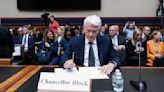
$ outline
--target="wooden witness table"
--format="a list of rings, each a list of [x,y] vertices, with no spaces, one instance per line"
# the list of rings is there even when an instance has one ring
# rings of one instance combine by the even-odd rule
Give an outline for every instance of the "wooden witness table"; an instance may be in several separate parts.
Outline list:
[[[58,67],[60,66],[47,66],[49,65],[42,66],[38,65],[27,74],[21,78],[21,79],[16,82],[6,90],[4,91],[9,92],[36,92],[37,90],[37,86],[40,74],[40,72],[54,72],[54,68]],[[141,75],[142,80],[146,81],[147,85],[147,91],[145,92],[163,92],[164,89],[163,84],[164,86],[164,67],[141,67],[141,71],[142,77]],[[130,84],[129,81],[132,80],[138,80],[139,71],[139,67],[122,67],[120,68],[124,78],[124,92],[139,92],[133,88]],[[109,79],[101,80],[92,80],[92,91],[97,92],[112,92],[112,88],[111,77]]]
[[[15,83],[20,79],[22,78],[33,69],[37,66],[26,66],[12,65],[0,65],[0,74],[1,72],[0,77],[1,78],[5,79],[1,81],[0,84],[0,92],[3,92],[11,86],[15,84],[13,83]],[[12,72],[15,74],[11,75],[8,73],[12,73]],[[18,69],[17,70],[17,71],[14,70]],[[7,77],[6,79],[4,78]]]

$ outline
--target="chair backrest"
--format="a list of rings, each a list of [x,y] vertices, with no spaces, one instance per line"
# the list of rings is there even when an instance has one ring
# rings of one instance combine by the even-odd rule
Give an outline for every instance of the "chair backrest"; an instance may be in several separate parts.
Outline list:
[[[0,58],[0,65],[11,65],[11,58]]]

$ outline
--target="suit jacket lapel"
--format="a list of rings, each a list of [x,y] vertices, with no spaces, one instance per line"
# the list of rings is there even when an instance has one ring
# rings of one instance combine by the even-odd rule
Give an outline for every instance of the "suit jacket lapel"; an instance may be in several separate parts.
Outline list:
[[[79,55],[80,59],[80,62],[82,66],[84,62],[84,51],[85,41],[85,37],[86,36],[82,35],[80,41],[79,40],[80,44],[80,48],[79,46],[80,50],[79,53],[80,51],[80,57]]]
[[[98,52],[99,62],[100,60],[100,65],[102,65],[103,59],[103,43],[102,45],[103,41],[101,40],[101,36],[98,36],[97,39]]]

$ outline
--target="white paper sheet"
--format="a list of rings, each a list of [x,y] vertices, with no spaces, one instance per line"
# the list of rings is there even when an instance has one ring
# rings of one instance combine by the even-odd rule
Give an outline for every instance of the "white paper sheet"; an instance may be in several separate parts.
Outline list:
[[[107,75],[103,74],[100,73],[100,70],[97,69],[100,67],[79,67],[79,71],[77,71],[77,68],[74,68],[70,70],[65,69],[61,68],[55,68],[55,74],[59,75],[68,76],[72,76],[81,78],[94,79],[109,79],[109,77]]]

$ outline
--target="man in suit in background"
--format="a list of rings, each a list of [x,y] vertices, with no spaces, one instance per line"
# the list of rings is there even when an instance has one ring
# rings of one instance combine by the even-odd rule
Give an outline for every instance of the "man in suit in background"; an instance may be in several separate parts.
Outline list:
[[[101,29],[101,25],[102,23],[101,19],[97,16],[95,15],[90,16],[86,17],[83,23],[84,30],[83,28],[84,33],[83,35],[76,37],[75,37],[72,39],[71,39],[65,52],[61,59],[61,63],[60,61],[61,66],[65,68],[65,69],[69,69],[75,67],[76,65],[89,66],[102,66],[99,68],[101,73],[106,74],[110,74],[115,67],[120,65],[120,61],[113,47],[110,37],[106,36],[100,36],[99,33]],[[74,53],[74,61],[70,58],[72,58],[72,53]]]
[[[119,26],[117,25],[113,25],[109,27],[109,34],[112,40],[113,46],[116,51],[116,52],[118,55],[122,64],[122,65],[126,65],[126,53],[125,46],[126,42],[125,41],[125,37],[124,37],[120,35],[119,34]]]
[[[10,34],[9,28],[2,26],[0,26],[0,58],[11,58],[12,56],[13,51],[14,53],[14,45],[11,33]]]
[[[22,44],[24,47],[24,60],[23,64],[34,64],[35,56],[35,36],[30,34],[31,29],[32,30],[31,26],[25,25],[23,28],[23,35],[21,36],[20,37],[18,41],[18,44]]]

